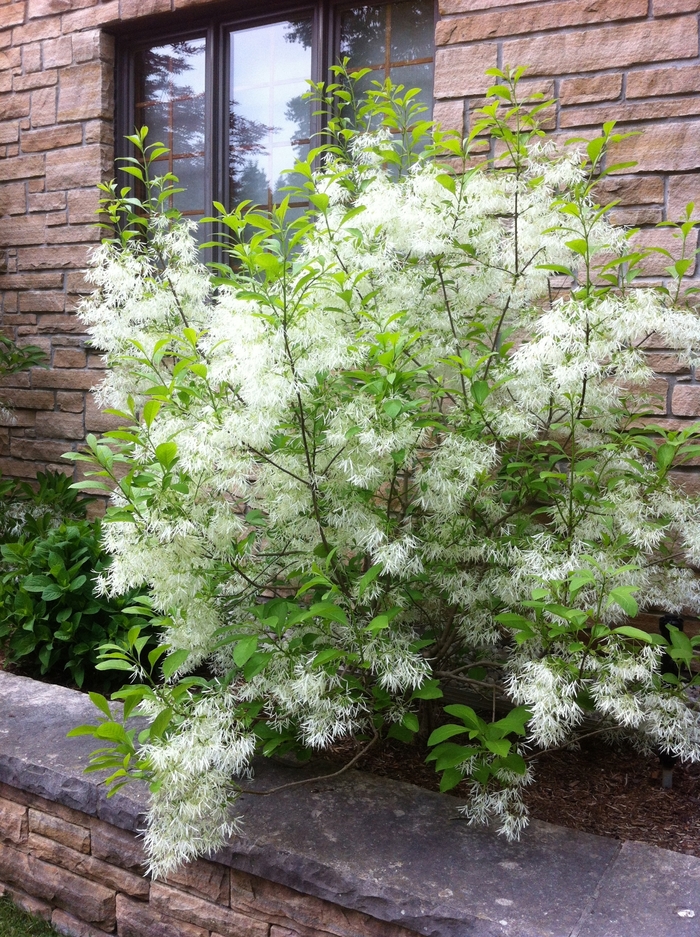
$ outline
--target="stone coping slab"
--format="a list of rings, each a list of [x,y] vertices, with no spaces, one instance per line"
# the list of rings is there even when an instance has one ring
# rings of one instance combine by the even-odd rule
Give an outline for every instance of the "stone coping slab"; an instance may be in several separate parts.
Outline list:
[[[510,844],[490,830],[472,828],[457,814],[457,800],[406,784],[353,771],[339,777],[316,781],[267,796],[243,795],[239,802],[244,817],[240,834],[213,858],[221,863],[431,937],[695,937],[700,933],[700,859],[637,843],[624,843],[533,820],[519,842]],[[148,795],[144,785],[131,785],[110,799],[96,776],[82,773],[95,742],[89,737],[66,739],[69,728],[96,719],[89,698],[79,692],[0,672],[0,781],[133,831],[141,828]],[[309,771],[263,761],[256,765],[256,776],[249,786],[260,792],[303,777]]]

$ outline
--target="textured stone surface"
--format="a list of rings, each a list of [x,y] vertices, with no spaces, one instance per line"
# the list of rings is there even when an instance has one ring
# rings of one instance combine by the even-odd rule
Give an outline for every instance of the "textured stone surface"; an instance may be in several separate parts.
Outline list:
[[[141,898],[148,898],[149,890],[149,880],[142,875],[137,875],[96,858],[77,851],[54,841],[30,832],[27,843],[27,847],[33,856],[64,868],[86,879],[97,882],[117,891]]]
[[[135,902],[119,894],[117,898],[117,926],[119,937],[208,937],[208,931],[200,927],[176,919],[166,914],[160,913],[151,906],[142,902]]]
[[[0,798],[0,839],[3,841],[18,844],[26,840],[28,830],[27,813],[27,808],[12,801]]]
[[[29,855],[12,847],[0,845],[0,880],[23,889],[33,896],[69,912],[78,914],[85,920],[99,924],[109,930],[115,923],[115,893],[99,884],[87,881],[79,876]]]
[[[65,937],[106,937],[107,932],[92,926],[70,914],[60,910],[55,910],[51,916],[51,923],[53,928],[59,933],[65,935]]]
[[[155,912],[194,924],[206,931],[214,930],[226,937],[268,937],[269,925],[263,920],[258,920],[159,883],[153,883],[151,887],[150,906]]]
[[[200,859],[194,862],[186,864],[168,877],[167,883],[184,889],[218,903],[228,904],[230,887],[229,880],[229,870],[219,864]]]
[[[700,863],[696,858],[660,849],[650,850],[643,844],[630,842],[623,845],[619,860],[603,881],[596,905],[585,920],[576,937],[679,937],[696,937],[700,932]]]
[[[53,840],[82,853],[90,853],[90,833],[88,829],[34,809],[30,809],[28,815],[30,831]]]

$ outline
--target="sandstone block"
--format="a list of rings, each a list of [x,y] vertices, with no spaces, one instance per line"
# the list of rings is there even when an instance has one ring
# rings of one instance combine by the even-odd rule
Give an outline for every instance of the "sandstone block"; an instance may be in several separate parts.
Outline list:
[[[654,252],[644,260],[641,265],[642,273],[649,276],[666,276],[666,268],[681,256],[681,245],[679,240],[675,238],[669,229],[649,229],[641,231],[633,237],[631,242],[634,246],[643,248],[658,247],[669,251],[673,259],[667,257],[661,253]],[[686,251],[686,256],[690,256],[697,245],[698,236],[696,231],[688,239]],[[694,262],[688,270],[688,275],[692,275],[696,265]]]
[[[42,44],[42,60],[44,68],[66,66],[71,64],[73,56],[72,45],[72,41],[70,36],[60,36],[55,39],[45,40]]]
[[[53,361],[53,366],[59,368],[85,368],[87,359],[86,353],[80,349],[60,348],[54,352]]]
[[[170,12],[170,0],[122,0],[121,11],[121,16],[122,20],[128,20],[143,16],[166,12]]]
[[[689,369],[688,365],[680,361],[677,355],[672,353],[657,352],[653,353],[648,353],[646,357],[647,363],[655,372],[662,374],[667,374],[680,375],[689,373]]]
[[[30,110],[30,96],[28,92],[19,93],[5,94],[0,95],[0,113],[4,119],[23,117],[29,116]]]
[[[39,411],[36,416],[35,427],[37,436],[42,438],[55,439],[83,439],[85,435],[82,416],[78,414],[74,414]]]
[[[25,153],[46,151],[66,146],[70,146],[82,143],[83,134],[81,124],[71,124],[69,125],[26,132],[22,133],[22,151]]]
[[[18,266],[21,271],[34,270],[68,268],[85,268],[87,264],[87,255],[89,248],[85,246],[68,246],[62,245],[38,248],[26,248],[18,250]],[[0,173],[3,167],[0,162]]]
[[[694,496],[700,493],[700,475],[697,471],[692,470],[688,471],[673,471],[669,472],[670,479],[684,491],[688,495]]]
[[[560,85],[559,101],[563,105],[579,104],[606,100],[614,100],[620,96],[622,85],[622,74],[606,74],[604,75],[581,78],[564,79]]]
[[[30,194],[28,200],[28,210],[32,212],[40,211],[49,212],[63,211],[66,207],[66,200],[65,193],[61,192],[53,192],[47,193],[39,192]]]
[[[15,179],[21,179],[43,175],[44,169],[44,156],[20,156],[0,161],[0,182]]]
[[[700,87],[700,66],[687,64],[678,66],[637,71],[632,71],[627,75],[626,94],[627,99],[650,97],[657,95],[666,95],[682,93],[696,93]]]
[[[13,77],[13,92],[21,92],[44,87],[56,85],[58,80],[57,69],[49,69]]]
[[[229,872],[226,867],[200,858],[194,862],[187,863],[175,872],[170,874],[167,879],[167,884],[178,886],[220,904],[228,904],[229,898]]]
[[[462,134],[464,133],[464,102],[461,100],[453,101],[437,101],[434,106],[433,113],[433,119],[437,121],[441,126],[441,130],[455,130]]]
[[[618,69],[641,63],[696,57],[698,53],[698,23],[694,17],[681,17],[676,19],[650,20],[639,23],[592,28],[585,33],[585,38],[578,32],[553,33],[549,36],[511,40],[503,43],[503,63],[512,64],[528,63],[531,74],[563,75],[584,71],[597,71],[602,61],[614,63]]]
[[[133,834],[96,819],[91,818],[91,827],[92,855],[112,864],[143,874],[146,860],[141,840]]]
[[[111,151],[105,146],[93,144],[74,149],[70,148],[54,150],[46,153],[46,190],[79,188],[88,184],[95,185],[109,172],[111,165]]]
[[[663,220],[663,210],[661,206],[645,206],[647,207],[635,208],[624,207],[612,209],[609,217],[612,224],[634,227],[645,225],[655,225]]]
[[[0,876],[9,883],[24,888],[29,894],[51,903],[64,910],[78,914],[87,922],[100,924],[108,930],[114,926],[116,918],[115,893],[99,884],[87,882],[79,876],[10,847],[0,845]]]
[[[117,923],[119,937],[208,937],[208,931],[200,927],[173,918],[164,913],[155,911],[150,905],[132,901],[121,895],[117,895]]]
[[[49,88],[37,89],[31,93],[31,122],[33,127],[51,125],[56,122],[56,107],[57,87],[47,87]]]
[[[697,11],[700,7],[700,0],[654,0],[654,6],[653,11],[655,17],[670,15],[677,13]]]
[[[78,412],[82,413],[84,408],[85,399],[83,394],[79,392],[69,392],[59,391],[56,395],[56,400],[57,406],[60,411],[71,412]]]
[[[23,23],[25,18],[26,6],[26,2],[15,2],[0,7],[0,29]]]
[[[439,21],[436,28],[436,45],[475,41],[562,28],[568,26],[605,22],[646,16],[648,7],[646,0],[555,0],[532,6],[525,12],[518,10],[507,10]]]
[[[601,203],[606,204],[611,201],[617,200],[623,205],[658,204],[663,206],[664,198],[664,187],[663,180],[657,176],[609,176],[596,185],[595,191],[596,197]]]
[[[32,855],[62,867],[92,882],[96,881],[113,889],[140,898],[148,898],[150,881],[141,875],[137,875],[44,837],[30,832],[28,840],[28,846]],[[54,435],[64,435],[57,429]]]
[[[20,294],[20,302],[19,307],[21,312],[62,312],[65,307],[65,296],[62,291],[37,291],[29,290]]]
[[[150,908],[161,914],[169,914],[178,920],[182,920],[208,930],[213,930],[225,937],[268,937],[268,924],[263,921],[241,914],[159,883],[153,883],[151,887]]]
[[[19,290],[36,289],[57,289],[62,287],[63,283],[63,275],[51,273],[38,273],[34,274],[16,274],[0,275],[0,289],[15,289]]]
[[[34,809],[30,809],[28,818],[30,832],[55,841],[82,853],[90,853],[90,834],[87,828],[65,821],[60,818]],[[32,392],[24,391],[25,395],[32,393],[46,398],[54,396],[48,392],[36,391]],[[52,400],[49,406],[53,405]]]
[[[687,205],[692,201],[695,206],[693,213],[694,218],[700,217],[700,173],[695,172],[687,175],[678,175],[669,177],[668,188],[667,221],[678,221],[685,217]]]
[[[45,439],[21,438],[13,436],[10,441],[10,455],[16,459],[31,460],[37,462],[60,462],[64,453],[71,447],[65,440],[55,441]]]
[[[700,147],[698,147],[697,128],[696,123],[679,121],[647,126],[642,135],[628,138],[612,146],[609,152],[609,157],[612,162],[636,162],[635,170],[639,172],[656,171],[670,172],[692,170],[700,168]]]
[[[4,219],[3,223],[0,229],[0,246],[9,247],[15,247],[21,245],[32,245],[43,244],[46,238],[46,229],[44,216],[38,215],[30,216],[24,215]]]
[[[28,828],[27,821],[27,808],[12,801],[0,798],[0,839],[5,842],[9,842],[17,844],[24,842],[27,837]]]
[[[87,8],[64,14],[61,19],[64,34],[90,29],[109,23],[117,23],[120,17],[119,10],[119,0],[110,0]]]
[[[53,402],[54,395],[52,391],[20,389],[12,388],[3,393],[3,397],[11,406],[26,409],[36,409],[40,410],[49,409],[53,409],[54,401]],[[73,824],[67,824],[71,827],[76,826]],[[75,827],[77,830],[81,827]],[[51,817],[52,820],[57,818]]]
[[[86,431],[100,433],[120,428],[124,426],[124,421],[118,417],[111,414],[105,413],[97,406],[92,395],[86,399],[85,414],[85,423]]]
[[[441,14],[448,14],[466,12],[473,12],[485,10],[506,5],[502,0],[439,0],[439,9]],[[531,0],[508,0],[507,6],[514,6],[531,2]]]
[[[107,932],[92,926],[72,915],[57,909],[51,916],[51,923],[54,930],[66,937],[107,937]]]
[[[7,183],[0,187],[0,217],[8,215],[21,214],[25,213],[27,201],[24,182]]]
[[[672,100],[661,100],[632,103],[617,103],[594,107],[564,108],[560,120],[560,127],[600,126],[608,119],[620,122],[632,122],[645,120],[690,116],[700,114],[700,98],[683,97]]]
[[[60,74],[57,118],[59,122],[68,122],[93,118],[111,119],[113,112],[113,84],[110,70],[107,65],[97,61],[72,66],[61,70]]]
[[[675,386],[672,399],[672,411],[674,416],[700,417],[700,385],[695,385],[681,384]]]
[[[436,98],[454,98],[470,95],[483,94],[491,82],[490,78],[484,74],[485,70],[497,65],[497,45],[492,42],[465,47],[445,48],[437,50],[435,62],[435,78],[434,93]]]

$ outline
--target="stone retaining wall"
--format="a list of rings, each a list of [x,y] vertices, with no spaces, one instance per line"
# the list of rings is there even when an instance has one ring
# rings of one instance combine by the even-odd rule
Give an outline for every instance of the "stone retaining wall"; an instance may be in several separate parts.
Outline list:
[[[333,904],[218,863],[201,860],[191,864],[165,882],[151,882],[143,873],[144,854],[137,836],[94,817],[5,784],[0,784],[0,893],[7,893],[21,907],[50,921],[56,930],[71,937],[100,937],[115,933],[122,937],[295,937],[408,937],[413,933],[403,928]]]

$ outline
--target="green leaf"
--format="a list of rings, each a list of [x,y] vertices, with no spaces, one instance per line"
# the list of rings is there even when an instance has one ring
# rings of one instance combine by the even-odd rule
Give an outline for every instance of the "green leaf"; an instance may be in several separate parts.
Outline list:
[[[170,468],[177,452],[177,446],[174,442],[170,441],[157,445],[155,452],[156,458],[158,461],[166,470]]]
[[[468,727],[449,724],[436,728],[431,734],[428,740],[427,744],[431,747],[445,741],[450,738],[463,734],[469,731]]]
[[[419,722],[416,713],[408,712],[404,714],[402,721],[402,725],[410,731],[414,733],[419,732]]]
[[[482,405],[488,396],[491,389],[488,382],[480,380],[475,382],[471,386],[471,390],[472,396],[478,405]]]
[[[656,454],[656,460],[660,471],[665,472],[671,465],[675,456],[676,451],[676,447],[668,443],[665,443],[659,447]]]
[[[457,786],[463,779],[463,776],[459,770],[455,768],[450,768],[445,771],[442,776],[440,782],[440,792],[445,792],[450,790]]]
[[[113,718],[108,702],[104,696],[96,692],[90,692],[89,697],[93,704],[110,720]]]
[[[150,727],[150,738],[160,738],[172,719],[173,712],[171,708],[165,708],[157,715]]]
[[[238,667],[242,668],[257,650],[258,644],[258,635],[251,635],[239,640],[234,649],[233,656],[234,662]]]
[[[169,680],[172,676],[181,666],[185,661],[190,653],[188,649],[178,649],[163,660],[162,667],[163,680]]]
[[[638,590],[638,586],[623,586],[611,590],[608,600],[608,606],[614,603],[621,607],[626,614],[631,617],[635,617],[638,613],[639,609],[638,605],[632,594]]]
[[[369,586],[380,574],[383,568],[383,564],[379,563],[374,565],[363,575],[358,584],[358,593],[361,598]]]
[[[619,634],[634,639],[642,641],[648,644],[653,643],[652,638],[649,634],[639,629],[632,626],[620,626],[612,630],[612,634]]]
[[[498,740],[485,739],[484,744],[489,751],[501,757],[505,757],[510,751],[511,747],[511,743],[504,739]]]
[[[440,687],[438,679],[431,679],[424,682],[421,687],[414,691],[411,696],[411,700],[423,699],[424,700],[438,699],[443,697],[443,692]]]

